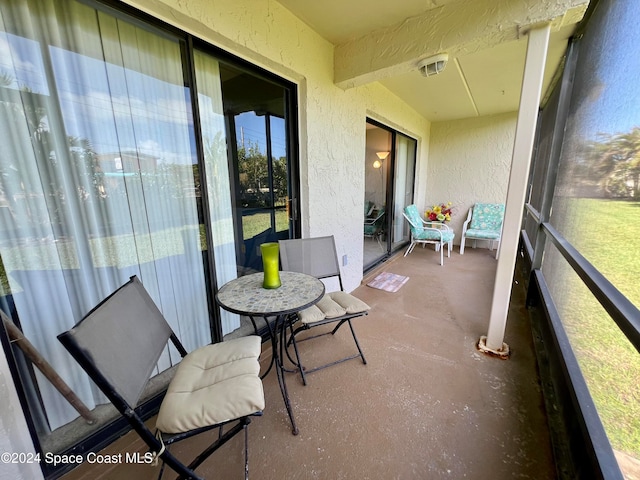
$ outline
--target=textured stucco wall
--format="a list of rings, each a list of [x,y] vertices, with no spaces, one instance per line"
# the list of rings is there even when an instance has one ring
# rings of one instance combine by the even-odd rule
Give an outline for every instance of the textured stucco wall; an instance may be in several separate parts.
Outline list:
[[[422,209],[436,203],[451,201],[455,212],[449,225],[456,231],[455,243],[459,245],[462,226],[470,207],[476,202],[495,203],[505,203],[514,144],[517,113],[506,114],[454,121],[433,123],[431,129],[430,155],[427,173],[426,189],[424,195],[425,203],[416,205]]]
[[[362,279],[362,219],[365,179],[366,117],[370,116],[419,140],[418,162],[427,162],[429,122],[379,84],[375,83],[346,91],[336,87],[333,81],[333,45],[323,39],[278,3],[270,0],[126,0],[130,4],[266,69],[296,83],[299,88],[299,119],[303,236],[335,234],[339,256],[348,255],[348,265],[344,268],[345,288],[352,291]],[[425,175],[425,169],[418,165],[418,174]]]

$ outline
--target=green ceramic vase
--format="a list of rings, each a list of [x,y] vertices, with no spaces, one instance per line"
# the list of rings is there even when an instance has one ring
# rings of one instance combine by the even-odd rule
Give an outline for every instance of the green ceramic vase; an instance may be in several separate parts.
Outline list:
[[[277,242],[261,243],[260,248],[262,256],[264,276],[262,288],[269,289],[275,289],[281,287],[281,282],[279,272],[279,245]]]

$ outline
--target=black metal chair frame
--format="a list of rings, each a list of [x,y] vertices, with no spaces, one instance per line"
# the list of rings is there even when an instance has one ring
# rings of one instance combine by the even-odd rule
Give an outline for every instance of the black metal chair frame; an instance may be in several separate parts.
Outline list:
[[[133,406],[119,393],[117,388],[105,377],[99,367],[92,359],[91,352],[79,345],[71,332],[75,329],[82,329],[83,321],[102,306],[109,300],[115,297],[127,286],[133,283],[138,285],[144,295],[149,295],[135,275],[129,281],[106,298],[70,330],[57,335],[59,340],[120,413],[148,446],[153,453],[163,461],[158,477],[162,477],[165,464],[179,474],[178,479],[202,479],[199,475],[195,473],[195,469],[239,432],[244,431],[245,479],[248,479],[248,435],[247,428],[251,421],[251,416],[262,416],[262,411],[225,422],[175,434],[155,433],[148,428],[139,413],[140,407]],[[182,462],[170,452],[168,447],[178,442],[214,429],[220,429],[217,438],[187,465]],[[169,338],[183,359],[188,354],[177,336],[171,331]],[[224,433],[224,426],[236,423]],[[159,319],[166,322],[158,310]]]
[[[351,321],[354,318],[368,315],[368,311],[363,311],[330,318],[325,318],[316,322],[305,323],[294,329],[294,326],[297,322],[297,313],[291,314],[287,323],[290,333],[285,350],[289,359],[297,368],[301,376],[304,385],[307,385],[306,375],[356,358],[362,358],[363,365],[367,363]],[[335,245],[335,240],[333,236],[325,236],[306,239],[281,240],[280,256],[283,270],[296,271],[316,276],[317,279],[338,278],[340,291],[344,291],[341,269],[338,263],[337,251]],[[357,348],[358,353],[309,369],[302,365],[297,344],[309,340],[328,335],[334,335],[344,324],[348,325]],[[333,264],[330,259],[326,259],[325,267],[333,267],[319,276],[303,268],[295,268],[287,257],[286,250],[282,246],[288,242],[304,242],[307,241],[331,241],[333,256]],[[296,341],[296,336],[303,331],[334,323],[338,324],[330,331],[308,336]],[[288,348],[291,344],[294,348],[295,360],[291,357]]]

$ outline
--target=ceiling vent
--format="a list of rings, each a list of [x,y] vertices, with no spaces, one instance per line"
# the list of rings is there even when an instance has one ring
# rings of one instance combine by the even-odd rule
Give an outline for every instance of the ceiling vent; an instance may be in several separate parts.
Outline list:
[[[426,77],[436,75],[440,73],[445,69],[448,59],[448,53],[443,53],[421,60],[418,64],[419,70],[422,75]]]

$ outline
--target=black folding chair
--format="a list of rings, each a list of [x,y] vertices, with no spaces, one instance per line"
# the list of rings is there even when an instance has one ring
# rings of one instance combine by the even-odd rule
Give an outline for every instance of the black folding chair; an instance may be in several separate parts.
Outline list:
[[[361,357],[363,364],[367,363],[355,333],[351,320],[357,317],[368,315],[370,308],[367,304],[354,296],[343,291],[343,282],[333,235],[313,238],[280,240],[280,257],[283,270],[303,273],[314,276],[322,280],[334,279],[337,284],[337,291],[330,291],[315,305],[296,314],[290,325],[291,333],[287,343],[293,345],[296,357],[296,362],[304,384],[306,385],[306,374],[356,358]],[[304,341],[328,334],[334,335],[342,325],[347,324],[351,331],[358,353],[340,359],[311,369],[304,367],[301,362],[296,339],[296,335],[305,330],[333,323],[337,324],[333,330],[304,338],[297,341]]]
[[[180,478],[200,478],[194,470],[213,453],[239,432],[245,432],[245,478],[248,478],[248,441],[247,428],[253,415],[261,415],[264,408],[263,386],[259,377],[261,340],[259,336],[250,336],[201,347],[188,354],[136,276],[106,298],[70,330],[59,335],[59,340],[151,449],[163,462],[160,477],[165,464],[177,472]],[[155,434],[147,427],[136,409],[143,391],[169,339],[183,358],[176,369],[158,413]],[[213,442],[187,466],[171,454],[168,447],[174,443],[215,428],[221,428]]]

